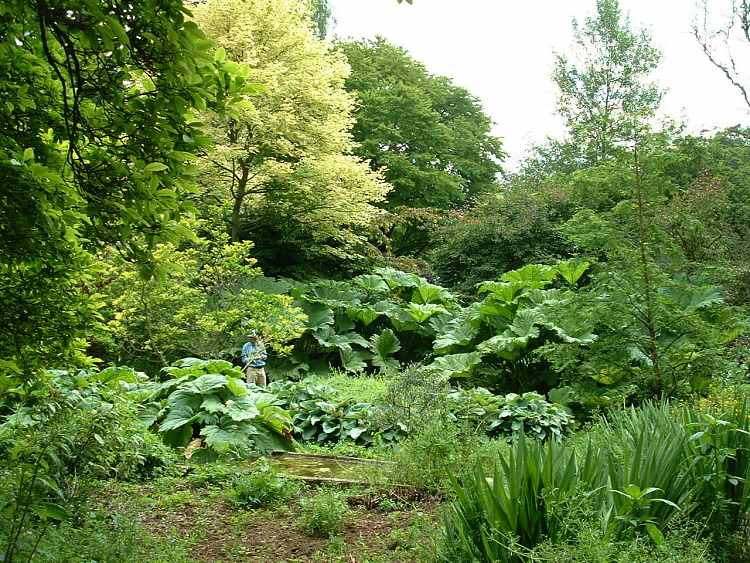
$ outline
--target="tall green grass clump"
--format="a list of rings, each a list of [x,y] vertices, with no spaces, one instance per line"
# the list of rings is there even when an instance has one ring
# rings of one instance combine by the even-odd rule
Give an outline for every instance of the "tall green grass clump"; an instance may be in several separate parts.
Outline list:
[[[508,562],[521,560],[521,554],[547,537],[555,538],[560,531],[559,520],[552,508],[555,503],[577,490],[581,481],[597,479],[596,460],[591,450],[579,463],[573,451],[554,441],[545,444],[527,439],[522,433],[513,447],[500,457],[489,476],[480,464],[460,484],[454,478],[453,487],[456,498],[451,504],[444,518],[445,535],[441,557],[444,561],[489,561]]]
[[[581,526],[597,528],[592,534],[602,542],[644,542],[658,550],[668,550],[673,543],[665,535],[665,530],[687,524],[710,542],[714,552],[736,560],[747,541],[748,510],[750,506],[750,430],[746,405],[716,417],[660,404],[647,404],[640,408],[624,411],[599,424],[585,448],[574,448],[575,444],[551,441],[545,445],[522,436],[499,455],[490,473],[479,464],[463,480],[451,480],[455,497],[444,514],[444,530],[439,557],[445,561],[478,561],[517,562],[533,560],[531,551],[540,545],[575,545],[580,532],[570,521],[571,506],[580,511]]]

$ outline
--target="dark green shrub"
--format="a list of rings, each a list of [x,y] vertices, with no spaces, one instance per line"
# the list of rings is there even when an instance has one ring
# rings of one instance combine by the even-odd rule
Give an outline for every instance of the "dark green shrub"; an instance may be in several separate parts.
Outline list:
[[[159,459],[157,464],[168,468],[172,460],[159,454],[137,417],[137,406],[129,400],[118,379],[110,378],[114,372],[78,372],[50,371],[21,397],[22,402],[10,406],[11,414],[0,421],[0,519],[3,523],[0,541],[4,547],[4,560],[11,561],[18,557],[33,558],[35,550],[55,523],[76,521],[83,511],[93,480],[113,477],[132,478],[148,472],[147,463],[155,457]]]
[[[145,561],[163,563],[187,563],[193,560],[189,557],[186,546],[172,538],[168,541],[153,536],[131,518],[120,514],[107,512],[87,512],[80,521],[73,523],[63,523],[57,526],[50,527],[40,543],[34,561],[62,563],[98,562],[115,563],[130,563],[136,561]]]
[[[405,434],[419,431],[437,418],[442,418],[447,412],[446,395],[450,388],[445,377],[434,370],[429,370],[418,364],[411,364],[391,380],[374,416],[379,426],[397,427]]]
[[[571,247],[557,229],[557,225],[569,216],[569,205],[564,196],[553,193],[532,193],[526,185],[522,188],[509,191],[502,194],[488,194],[480,199],[476,206],[440,229],[437,248],[430,253],[430,263],[442,283],[465,293],[472,293],[476,284],[486,280],[497,279],[504,273],[530,263],[553,262],[570,254]]]

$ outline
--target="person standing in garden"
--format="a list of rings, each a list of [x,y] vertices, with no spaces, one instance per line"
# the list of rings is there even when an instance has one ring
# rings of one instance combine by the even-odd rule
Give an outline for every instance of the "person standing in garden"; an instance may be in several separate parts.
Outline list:
[[[265,369],[267,355],[264,343],[255,330],[249,333],[249,341],[243,345],[241,353],[241,359],[243,364],[247,382],[261,386],[267,386],[267,379]]]

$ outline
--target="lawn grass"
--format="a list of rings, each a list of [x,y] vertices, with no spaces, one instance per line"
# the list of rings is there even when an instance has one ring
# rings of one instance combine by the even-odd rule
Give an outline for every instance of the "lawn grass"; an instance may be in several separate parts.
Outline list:
[[[308,380],[312,383],[328,385],[337,389],[341,399],[351,399],[357,402],[364,402],[373,403],[380,399],[386,391],[389,379],[385,376],[380,375],[364,376],[355,376],[335,370],[329,375],[317,375],[311,376]]]

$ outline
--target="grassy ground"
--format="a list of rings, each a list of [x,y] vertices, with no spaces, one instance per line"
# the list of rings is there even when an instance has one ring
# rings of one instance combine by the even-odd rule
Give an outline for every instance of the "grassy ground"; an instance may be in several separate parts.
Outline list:
[[[337,489],[346,501],[348,508],[342,529],[329,537],[312,537],[304,531],[300,517],[300,509],[305,500],[325,492],[323,488],[306,486],[289,503],[274,507],[254,509],[245,509],[235,506],[226,487],[219,483],[194,486],[189,479],[161,479],[149,484],[111,483],[98,498],[99,507],[107,512],[121,514],[128,520],[138,523],[150,534],[155,550],[143,558],[149,561],[207,561],[300,562],[304,561],[365,562],[428,561],[434,543],[428,539],[435,533],[437,516],[437,500],[428,498],[418,499],[406,493],[360,488]],[[163,551],[166,544],[173,546],[175,558]]]
[[[334,371],[329,375],[320,375],[307,378],[312,383],[328,385],[337,389],[341,399],[353,399],[359,402],[374,402],[378,399],[385,393],[388,383],[388,379],[383,376],[377,375],[371,375],[359,377],[353,377],[342,372]]]

